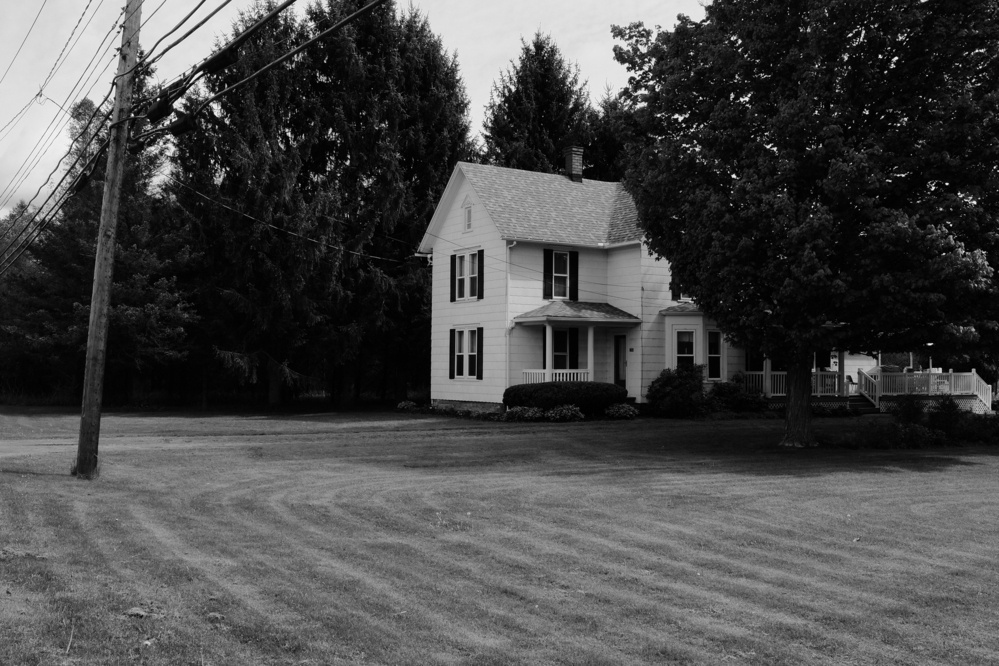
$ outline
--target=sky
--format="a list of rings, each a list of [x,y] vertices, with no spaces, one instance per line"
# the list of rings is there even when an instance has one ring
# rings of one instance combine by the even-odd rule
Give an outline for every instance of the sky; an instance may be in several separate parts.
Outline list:
[[[3,18],[0,22],[0,217],[19,201],[30,201],[41,188],[35,203],[40,205],[62,173],[56,167],[68,148],[67,110],[82,96],[100,101],[110,90],[121,36],[115,29],[126,0],[3,0]],[[538,31],[551,35],[568,61],[577,64],[595,103],[607,87],[617,90],[627,84],[627,71],[613,60],[610,26],[642,21],[648,26],[673,27],[679,13],[698,20],[704,17],[703,0],[416,0],[396,0],[399,7],[414,6],[422,12],[449,52],[456,52],[470,102],[469,114],[474,133],[479,133],[493,83],[520,56],[521,38],[528,40]],[[230,38],[235,17],[254,6],[254,0],[231,0],[219,13],[157,62],[157,78],[167,82],[210,54],[218,41]],[[193,10],[192,18],[155,50],[154,55],[226,1],[222,0],[143,0],[140,42],[147,50]],[[288,10],[301,12],[311,0],[299,0]]]

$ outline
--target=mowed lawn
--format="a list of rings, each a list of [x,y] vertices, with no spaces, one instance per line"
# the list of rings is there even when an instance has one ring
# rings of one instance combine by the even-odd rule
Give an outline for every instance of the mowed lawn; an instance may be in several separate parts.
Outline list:
[[[330,414],[276,417],[105,414],[101,438],[102,477],[91,483],[69,477],[79,421],[76,414],[0,409],[0,664],[999,664],[999,459],[991,449],[946,449],[916,452],[775,449],[783,423],[772,420],[682,422],[655,420],[540,425],[483,423],[418,416]],[[816,422],[826,436],[868,426],[864,419],[829,419]]]

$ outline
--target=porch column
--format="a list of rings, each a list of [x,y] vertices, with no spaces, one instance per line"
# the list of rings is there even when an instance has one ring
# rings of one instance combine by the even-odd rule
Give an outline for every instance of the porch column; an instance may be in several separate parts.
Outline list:
[[[770,397],[772,394],[771,377],[771,362],[769,358],[765,358],[764,361],[763,388],[763,392],[766,397]]]
[[[552,381],[552,373],[554,361],[553,346],[553,329],[550,323],[546,323],[545,326],[546,346],[545,373],[545,381]]]
[[[847,375],[845,365],[845,361],[846,351],[838,351],[838,366],[839,364],[838,373],[839,375],[838,379],[841,390],[841,395],[845,397],[849,397],[849,386],[846,379]]]
[[[587,326],[587,367],[589,375],[589,381],[595,381],[594,355],[594,345],[595,337],[594,326]]]

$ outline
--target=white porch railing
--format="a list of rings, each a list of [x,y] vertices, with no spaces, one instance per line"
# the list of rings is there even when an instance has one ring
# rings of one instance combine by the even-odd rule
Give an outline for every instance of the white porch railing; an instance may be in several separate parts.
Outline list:
[[[848,384],[845,393],[840,373],[823,371],[812,373],[812,394],[818,396],[837,396],[848,395],[855,391],[870,400],[875,406],[879,405],[881,397],[889,395],[932,395],[977,396],[988,409],[992,409],[992,388],[973,370],[969,373],[932,373],[928,372],[900,373],[866,372],[859,369],[857,385]],[[746,390],[770,396],[785,396],[787,391],[786,372],[744,372]]]
[[[785,396],[787,392],[787,373],[783,371],[758,372],[744,372],[746,390],[757,392],[770,396]],[[812,394],[825,396],[832,395],[842,395],[842,384],[839,374],[835,372],[820,371],[812,374]]]
[[[565,369],[555,370],[531,369],[523,371],[523,382],[528,384],[555,381],[590,381],[590,373],[588,369]]]

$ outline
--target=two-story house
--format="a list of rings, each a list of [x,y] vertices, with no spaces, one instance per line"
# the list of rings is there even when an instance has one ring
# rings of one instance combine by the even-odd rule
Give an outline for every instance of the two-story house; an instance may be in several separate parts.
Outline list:
[[[747,388],[777,398],[784,394],[786,374],[768,360],[727,343],[721,330],[690,301],[672,289],[669,264],[648,254],[633,201],[621,184],[582,179],[582,149],[567,149],[564,176],[460,162],[455,167],[418,250],[432,262],[432,320],[431,401],[476,409],[498,408],[508,385],[549,381],[611,381],[626,388],[630,398],[642,402],[650,384],[664,368],[703,364],[706,382],[727,380],[741,372]],[[967,395],[967,408],[985,412],[991,409],[991,388],[974,373],[887,373],[879,370],[878,357],[835,350],[816,355],[813,395],[846,399],[859,394],[881,409],[883,398],[904,393]]]
[[[565,176],[460,162],[455,168],[418,250],[433,261],[431,398],[438,403],[498,405],[507,386],[528,382],[571,380],[613,382],[627,388],[629,396],[641,402],[650,382],[665,368],[676,363],[706,363],[710,380],[729,377],[728,367],[742,369],[741,351],[727,346],[720,331],[705,325],[702,315],[678,294],[671,294],[668,262],[650,256],[643,242],[633,201],[621,184],[582,179],[582,149],[567,149]],[[663,323],[675,315],[678,323],[670,327]]]

